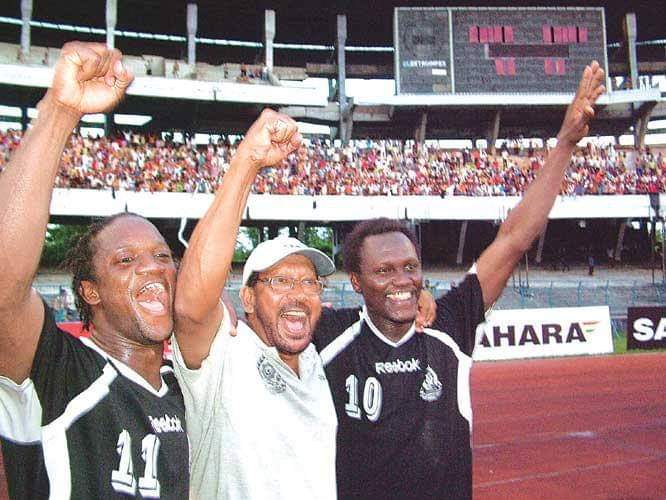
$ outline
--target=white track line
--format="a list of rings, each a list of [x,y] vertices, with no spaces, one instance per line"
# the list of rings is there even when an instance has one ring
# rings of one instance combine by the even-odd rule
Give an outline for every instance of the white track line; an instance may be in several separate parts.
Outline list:
[[[506,484],[516,483],[529,480],[551,478],[561,476],[572,473],[577,473],[585,471],[597,470],[612,467],[624,466],[629,465],[653,461],[666,458],[666,454],[661,454],[663,455],[609,463],[586,466],[578,466],[574,468],[559,471],[544,473],[533,474],[519,477],[495,481],[474,484],[474,489],[486,488]]]

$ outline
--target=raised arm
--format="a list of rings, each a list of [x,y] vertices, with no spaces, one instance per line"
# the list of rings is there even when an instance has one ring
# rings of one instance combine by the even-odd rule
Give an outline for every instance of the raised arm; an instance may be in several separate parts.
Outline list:
[[[604,72],[594,60],[591,65],[585,68],[577,92],[567,111],[557,138],[557,145],[549,154],[546,163],[528,189],[520,203],[513,209],[501,226],[497,236],[493,242],[482,254],[477,262],[477,275],[481,285],[485,307],[490,307],[498,298],[519,259],[530,247],[545,225],[550,211],[559,192],[564,175],[577,142],[589,133],[589,122],[594,116],[594,105],[597,99],[605,90],[603,85]]]
[[[108,50],[104,45],[73,42],[64,46],[56,66],[52,85],[38,105],[38,116],[14,153],[4,172],[0,176],[0,294],[0,375],[8,377],[19,383],[29,376],[30,370],[43,320],[44,310],[41,300],[30,285],[37,270],[43,245],[54,181],[63,149],[73,129],[83,114],[109,110],[119,102],[133,78],[120,63],[121,55],[118,50]]]
[[[181,264],[177,282],[175,304],[175,333],[181,353],[188,367],[192,369],[198,368],[208,355],[211,344],[223,318],[223,311],[220,300],[230,267],[235,247],[238,229],[251,187],[257,174],[263,167],[275,165],[300,146],[301,138],[295,122],[290,118],[267,109],[250,128],[235,155],[211,206],[195,228]]]

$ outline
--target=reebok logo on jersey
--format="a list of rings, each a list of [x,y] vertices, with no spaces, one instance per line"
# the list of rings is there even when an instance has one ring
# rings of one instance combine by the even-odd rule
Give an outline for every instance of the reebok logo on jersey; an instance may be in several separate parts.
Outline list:
[[[174,432],[184,432],[180,419],[176,416],[172,417],[165,414],[163,417],[154,417],[150,416],[148,417],[155,433]]]
[[[377,374],[409,373],[421,370],[420,365],[420,360],[413,358],[410,360],[405,361],[399,360],[388,362],[379,362],[375,363],[375,369]]]
[[[435,371],[428,365],[426,368],[426,375],[420,390],[420,397],[425,401],[431,402],[438,400],[442,393],[442,385]]]

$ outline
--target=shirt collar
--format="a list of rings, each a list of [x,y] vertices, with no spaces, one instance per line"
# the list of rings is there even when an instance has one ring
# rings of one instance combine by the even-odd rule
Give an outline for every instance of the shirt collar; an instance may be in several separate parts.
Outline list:
[[[362,320],[364,320],[372,332],[381,340],[387,344],[393,347],[398,347],[402,345],[408,341],[415,333],[415,322],[412,323],[408,331],[404,334],[402,338],[395,342],[391,340],[384,334],[380,331],[372,321],[367,311],[367,307],[364,305],[361,311],[360,316]]]
[[[237,334],[246,336],[267,356],[268,356],[277,363],[284,369],[296,376],[291,368],[282,360],[276,347],[266,345],[263,341],[251,327],[243,321],[239,320],[237,327]],[[316,357],[316,351],[314,346],[311,342],[302,353],[299,354],[299,378],[303,379],[313,368]]]

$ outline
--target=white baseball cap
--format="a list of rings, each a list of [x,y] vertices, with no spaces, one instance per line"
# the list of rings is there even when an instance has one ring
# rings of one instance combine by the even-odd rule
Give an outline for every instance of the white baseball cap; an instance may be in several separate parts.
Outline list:
[[[335,272],[335,266],[332,260],[324,253],[319,250],[309,247],[297,239],[289,237],[279,237],[262,242],[256,246],[249,256],[244,266],[242,280],[242,286],[246,286],[252,273],[263,271],[271,267],[289,255],[296,254],[303,255],[309,259],[313,264],[318,276],[327,276]]]

